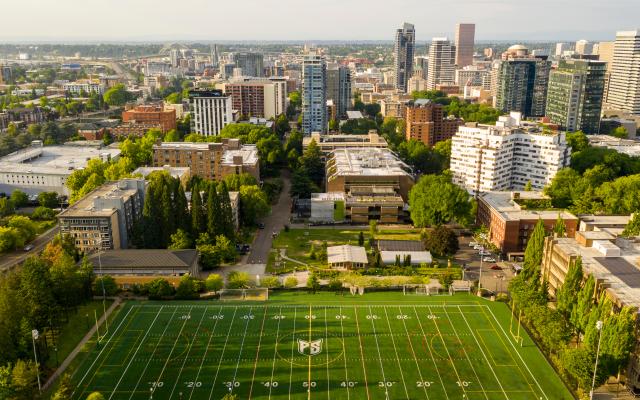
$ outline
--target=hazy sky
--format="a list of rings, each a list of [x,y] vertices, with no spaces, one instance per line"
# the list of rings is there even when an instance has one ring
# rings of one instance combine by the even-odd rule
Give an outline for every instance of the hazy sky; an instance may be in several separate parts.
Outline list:
[[[61,41],[126,40],[137,41],[198,40],[391,40],[396,27],[407,21],[415,24],[418,40],[427,40],[434,36],[451,36],[456,22],[476,22],[476,36],[479,40],[498,39],[564,40],[587,39],[613,39],[616,30],[636,29],[640,23],[640,0],[1,0],[3,17],[0,26],[0,41],[25,41],[32,40]]]

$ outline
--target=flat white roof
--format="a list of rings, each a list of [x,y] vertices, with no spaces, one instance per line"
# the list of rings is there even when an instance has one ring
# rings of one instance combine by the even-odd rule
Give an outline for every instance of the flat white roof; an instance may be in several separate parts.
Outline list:
[[[400,263],[404,262],[404,258],[409,255],[411,259],[411,264],[431,263],[433,259],[429,251],[381,251],[380,253],[383,264],[394,264],[396,260],[396,256],[400,255]]]
[[[258,162],[258,151],[256,145],[242,145],[240,149],[234,150],[225,150],[222,157],[221,161],[223,165],[234,165],[234,158],[238,156],[242,156],[242,164],[254,164]]]
[[[327,248],[328,259],[328,263],[332,264],[349,262],[354,263],[367,264],[368,260],[365,248],[360,246],[344,245],[339,246],[332,246]]]
[[[391,150],[384,148],[363,148],[352,147],[337,149],[331,152],[327,164],[327,168],[331,175],[345,175],[394,176],[411,175],[412,171],[410,167],[397,157]]]
[[[500,214],[505,221],[519,220],[556,219],[559,215],[565,220],[577,220],[576,216],[564,210],[533,210],[523,209],[516,201],[513,197],[513,193],[518,193],[520,197],[519,200],[541,200],[550,198],[540,192],[530,191],[522,191],[518,192],[506,191],[493,191],[491,192],[485,192],[480,194],[480,198],[491,208]]]
[[[85,168],[90,159],[98,158],[104,155],[108,155],[112,159],[117,159],[121,153],[120,149],[107,147],[103,148],[99,148],[75,146],[46,146],[42,147],[30,147],[10,154],[4,157],[0,158],[0,173],[29,173],[70,175],[75,170]]]

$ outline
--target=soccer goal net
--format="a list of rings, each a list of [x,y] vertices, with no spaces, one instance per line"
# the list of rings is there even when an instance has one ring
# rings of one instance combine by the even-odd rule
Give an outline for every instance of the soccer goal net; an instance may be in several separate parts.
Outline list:
[[[269,288],[252,288],[250,289],[224,289],[220,291],[220,295],[219,299],[222,301],[264,301],[268,300],[269,294]]]

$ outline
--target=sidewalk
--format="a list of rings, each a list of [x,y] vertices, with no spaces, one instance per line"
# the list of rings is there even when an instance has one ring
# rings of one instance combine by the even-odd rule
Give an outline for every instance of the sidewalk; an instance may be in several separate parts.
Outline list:
[[[66,369],[73,360],[81,350],[85,344],[89,341],[96,331],[96,325],[93,326],[80,342],[61,364],[58,368],[43,386],[42,390],[45,391],[54,384],[58,377],[63,374]],[[115,300],[98,321],[99,326],[103,324],[106,318],[108,318],[118,305],[120,305],[122,301],[120,298],[116,298]]]

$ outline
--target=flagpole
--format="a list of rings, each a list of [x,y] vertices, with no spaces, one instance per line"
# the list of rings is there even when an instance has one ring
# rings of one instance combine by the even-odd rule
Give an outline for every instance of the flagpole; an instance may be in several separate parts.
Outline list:
[[[35,329],[33,330],[32,331],[32,339],[34,355],[35,363],[36,363],[37,379],[39,391],[39,393],[42,393],[41,383],[39,373],[39,368],[36,349],[35,340],[37,336],[38,338],[39,332]]]

